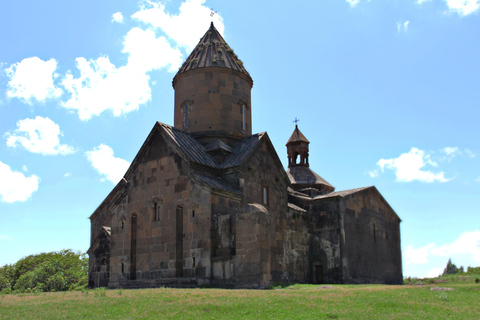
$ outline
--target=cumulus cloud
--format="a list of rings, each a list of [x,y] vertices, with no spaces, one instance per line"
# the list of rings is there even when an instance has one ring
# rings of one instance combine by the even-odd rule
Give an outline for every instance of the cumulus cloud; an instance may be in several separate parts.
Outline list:
[[[178,46],[185,47],[189,52],[193,49],[209,26],[212,19],[216,28],[223,36],[224,28],[223,20],[220,15],[216,14],[212,17],[211,14],[212,10],[203,5],[206,0],[187,0],[181,4],[178,15],[170,14],[165,11],[165,5],[151,1],[144,2],[140,10],[132,15],[132,18],[136,19],[157,29],[161,30],[171,39],[175,41]]]
[[[122,23],[124,22],[124,18],[121,12],[117,12],[112,15],[112,22]]]
[[[6,133],[6,142],[7,146],[15,148],[16,147],[21,146],[30,152],[45,155],[67,155],[75,152],[75,149],[71,146],[60,143],[60,137],[62,134],[58,125],[50,119],[38,116],[34,119],[25,119],[17,121],[17,128],[15,131]],[[24,165],[24,171],[26,171],[26,167]]]
[[[87,151],[86,154],[87,158],[98,173],[99,172],[103,177],[102,181],[108,180],[114,183],[118,183],[128,168],[130,164],[129,162],[123,159],[114,156],[114,151],[108,145],[102,144],[93,149],[92,151]]]
[[[464,16],[466,16],[478,11],[480,8],[480,0],[445,0],[446,3],[450,11],[458,14]]]
[[[421,5],[422,4],[425,2],[433,1],[431,0],[416,0],[416,3]]]
[[[369,172],[371,177],[375,177],[382,173],[387,169],[395,171],[396,181],[403,182],[419,181],[424,182],[446,182],[450,180],[444,177],[444,172],[435,173],[424,169],[428,166],[437,167],[437,163],[431,160],[430,155],[419,149],[413,148],[407,153],[401,154],[398,158],[386,159],[380,159],[377,163],[378,168]]]
[[[0,195],[1,201],[9,203],[17,202],[18,201],[22,202],[27,200],[34,192],[38,190],[38,187],[40,180],[39,176],[33,175],[27,177],[22,173],[17,171],[13,171],[8,165],[3,163],[0,160]]]
[[[466,232],[462,234],[453,242],[449,244],[439,245],[432,243],[420,248],[415,249],[410,245],[407,247],[404,253],[404,257],[407,265],[414,264],[427,264],[430,257],[450,257],[459,259],[466,256],[472,259],[476,263],[480,263],[480,230],[470,232]]]
[[[404,262],[408,265],[413,264],[424,264],[428,263],[428,260],[429,250],[436,246],[432,243],[418,249],[414,249],[411,245],[407,246],[407,247],[404,253],[404,257],[406,258],[406,262]]]
[[[87,120],[107,110],[111,111],[115,117],[138,109],[140,105],[146,103],[151,99],[150,79],[147,72],[169,66],[169,71],[177,70],[182,63],[181,52],[177,49],[172,48],[164,37],[157,38],[152,30],[144,30],[137,28],[133,28],[125,35],[123,52],[129,55],[127,64],[118,68],[110,62],[109,57],[101,57],[96,60],[87,60],[83,58],[77,58],[76,66],[81,75],[76,79],[70,71],[61,82],[71,96],[69,100],[62,104],[65,108],[77,111],[80,119]]]
[[[54,81],[59,75],[55,72],[57,65],[56,60],[52,59],[44,61],[37,57],[32,57],[21,60],[23,61],[13,64],[4,70],[9,80],[7,86],[7,98],[17,98],[26,103],[31,105],[34,99],[40,102],[44,102],[48,99],[60,97],[62,93],[61,89],[55,86]]]
[[[349,3],[351,7],[355,7],[360,1],[361,0],[346,0],[347,2],[348,3]]]

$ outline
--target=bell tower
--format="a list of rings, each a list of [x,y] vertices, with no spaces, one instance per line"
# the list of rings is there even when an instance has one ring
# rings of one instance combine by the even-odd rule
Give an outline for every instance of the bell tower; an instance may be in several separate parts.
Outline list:
[[[204,145],[220,140],[232,147],[241,139],[252,134],[251,109],[251,90],[254,82],[244,67],[242,62],[217,31],[212,22],[208,30],[179,70],[173,80],[175,95],[174,126],[188,132]]]
[[[300,131],[297,124],[295,125],[295,129],[288,141],[286,145],[287,149],[288,165],[287,175],[290,181],[290,187],[296,191],[299,191],[307,194],[313,197],[329,193],[335,190],[334,186],[333,186],[311,169],[309,167],[309,142],[306,138]]]
[[[291,167],[300,166],[309,167],[308,159],[309,153],[309,142],[306,138],[300,131],[298,128],[298,125],[295,125],[295,129],[291,136],[286,145],[287,149],[288,160],[288,164],[289,168]]]

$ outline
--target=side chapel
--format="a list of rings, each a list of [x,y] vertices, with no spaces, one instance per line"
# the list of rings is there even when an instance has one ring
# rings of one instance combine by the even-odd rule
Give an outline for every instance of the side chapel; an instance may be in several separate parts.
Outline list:
[[[90,287],[131,288],[168,286],[179,287],[208,286],[238,288],[255,288],[271,286],[273,282],[300,283],[377,283],[398,284],[403,282],[400,242],[400,219],[374,186],[338,191],[309,167],[309,142],[296,125],[287,145],[288,171],[284,168],[266,132],[252,134],[252,114],[251,93],[253,81],[243,64],[212,24],[173,79],[175,94],[174,126],[156,122],[125,175],[90,217],[91,223],[89,282]]]

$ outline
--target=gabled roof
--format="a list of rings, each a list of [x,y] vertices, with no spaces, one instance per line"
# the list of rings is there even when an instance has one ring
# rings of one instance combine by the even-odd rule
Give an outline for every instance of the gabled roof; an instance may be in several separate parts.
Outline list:
[[[399,220],[401,223],[401,219],[399,217],[390,205],[381,194],[375,186],[366,186],[368,187],[364,187],[334,192],[327,194],[318,196],[312,199],[314,200],[338,197],[342,198],[345,197],[370,189],[377,193],[381,199],[386,205],[386,206],[390,208],[393,213]]]
[[[318,196],[313,199],[322,199],[334,197],[343,197],[362,191],[371,188],[376,188],[373,186],[366,186],[368,187],[364,187],[346,190],[334,192],[323,195]]]
[[[287,174],[292,184],[297,184],[314,185],[316,184],[325,185],[329,187],[334,188],[333,186],[312,170],[308,167],[302,166],[293,166],[288,169]]]
[[[293,132],[286,145],[290,144],[288,143],[299,142],[306,142],[307,144],[310,143],[303,134],[299,130],[297,125],[295,125],[295,129]]]
[[[111,228],[107,226],[102,226],[102,228],[100,228],[100,232],[99,233],[92,243],[90,247],[87,251],[87,254],[91,255],[91,253],[94,247],[100,242],[100,239],[102,236],[106,236],[108,240],[110,240],[111,232]]]
[[[171,140],[190,161],[203,165],[208,166],[215,168],[219,168],[217,162],[210,156],[202,145],[189,134],[184,131],[168,125],[163,123],[157,122],[157,124],[171,139]]]
[[[219,139],[216,139],[204,147],[208,153],[209,152],[220,150],[226,151],[226,152],[230,153],[232,152],[232,148],[225,143]]]
[[[266,135],[266,131],[261,133],[255,134],[244,138],[234,147],[231,154],[224,161],[221,166],[223,168],[228,168],[232,167],[241,166],[244,161],[248,158],[255,149],[259,142]]]
[[[288,203],[288,208],[292,209],[293,210],[305,213],[307,213],[307,210],[304,209],[294,204],[290,203]]]
[[[253,82],[249,74],[244,67],[243,63],[225,41],[214,26],[212,21],[209,29],[201,39],[193,51],[178,71],[173,81],[175,82],[175,78],[180,74],[194,69],[210,67],[218,67],[231,69],[240,72],[249,78],[252,84]]]

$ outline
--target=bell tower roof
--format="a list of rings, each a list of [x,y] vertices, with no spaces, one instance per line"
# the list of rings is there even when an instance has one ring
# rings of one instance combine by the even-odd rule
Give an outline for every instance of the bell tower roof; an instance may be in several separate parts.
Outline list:
[[[296,142],[304,142],[308,144],[309,144],[309,142],[306,137],[302,134],[298,128],[298,125],[295,125],[295,129],[288,141],[286,145]]]
[[[213,67],[228,68],[239,72],[248,78],[250,83],[253,84],[253,81],[243,65],[243,63],[234,52],[232,48],[228,45],[214,26],[212,21],[210,27],[206,32],[192,52],[183,64],[175,76],[173,81],[175,84],[175,79],[181,74],[194,69]]]

